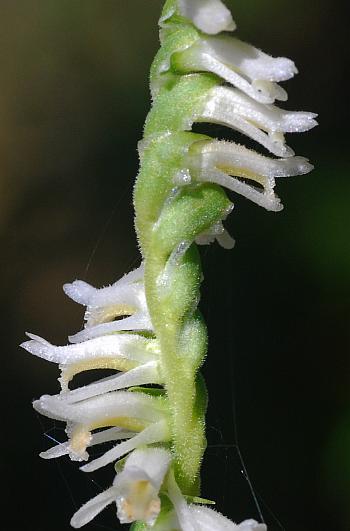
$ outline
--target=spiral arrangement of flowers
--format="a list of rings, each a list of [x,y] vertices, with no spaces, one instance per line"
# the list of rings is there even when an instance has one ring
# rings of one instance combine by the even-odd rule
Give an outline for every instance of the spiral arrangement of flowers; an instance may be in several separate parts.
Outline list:
[[[22,346],[31,353],[59,365],[61,392],[53,396],[45,395],[34,402],[34,409],[47,416],[66,423],[67,441],[40,454],[45,460],[68,455],[74,461],[89,461],[89,447],[105,443],[112,445],[106,452],[81,467],[86,473],[114,463],[116,475],[113,485],[81,507],[71,519],[72,526],[78,528],[89,522],[110,503],[115,502],[120,523],[133,523],[133,531],[205,531],[213,530],[266,531],[266,524],[250,520],[235,524],[206,505],[206,500],[200,498],[200,466],[206,444],[205,435],[206,387],[199,370],[207,353],[207,329],[198,307],[202,274],[198,246],[215,241],[229,250],[235,243],[222,224],[234,208],[224,189],[240,194],[268,210],[279,211],[283,207],[274,191],[275,178],[305,174],[313,168],[305,158],[296,156],[285,142],[284,133],[306,131],[316,125],[314,113],[286,111],[274,105],[275,100],[285,101],[288,95],[278,83],[292,77],[297,71],[293,62],[285,58],[274,58],[232,36],[235,24],[229,11],[220,0],[167,0],[159,22],[161,47],[151,67],[152,106],[146,120],[143,139],[139,144],[140,168],[134,190],[135,224],[142,257],[142,265],[110,286],[97,289],[82,281],[64,285],[65,294],[86,307],[84,329],[70,338],[68,346],[55,346],[33,334]],[[191,131],[193,124],[200,122],[220,124],[247,136],[276,157],[269,157],[232,142],[214,139]],[[115,375],[73,390],[69,390],[69,383],[76,374],[89,369],[107,369],[117,370]]]

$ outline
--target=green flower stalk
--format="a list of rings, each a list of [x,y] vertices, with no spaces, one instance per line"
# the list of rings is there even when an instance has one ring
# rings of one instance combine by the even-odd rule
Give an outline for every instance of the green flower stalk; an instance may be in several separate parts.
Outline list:
[[[61,392],[53,397],[45,395],[33,403],[36,410],[52,418],[66,422],[68,440],[40,454],[47,459],[68,455],[74,460],[88,461],[88,448],[106,442],[113,444],[104,454],[81,467],[83,471],[90,472],[114,462],[117,475],[112,486],[82,506],[70,521],[74,528],[90,522],[107,504],[115,502],[120,523],[133,523],[133,530],[174,531],[266,531],[266,525],[248,519],[238,525],[204,505],[208,502],[200,497],[200,466],[206,444],[205,434],[206,388],[200,369],[207,352],[207,329],[198,307],[203,276],[197,245],[206,245],[216,240],[225,248],[232,248],[235,243],[222,224],[234,208],[224,189],[243,195],[269,211],[280,211],[282,206],[274,191],[275,178],[305,174],[313,168],[305,158],[296,156],[285,142],[285,133],[306,131],[316,125],[314,113],[286,111],[274,105],[275,100],[287,100],[287,93],[278,83],[292,77],[297,71],[293,62],[285,58],[273,58],[232,36],[236,26],[229,11],[220,0],[167,0],[160,19],[160,48],[151,67],[152,106],[146,120],[143,139],[139,144],[140,168],[134,190],[135,224],[142,257],[142,265],[109,287],[97,289],[79,280],[63,286],[67,295],[86,307],[84,330],[70,337],[70,346],[56,347],[34,334],[21,346],[35,355],[59,364]],[[222,141],[191,131],[193,124],[201,122],[221,124],[246,135],[275,156],[271,158],[232,142]],[[73,390],[69,390],[69,382],[80,371],[107,367],[117,371],[116,375]]]

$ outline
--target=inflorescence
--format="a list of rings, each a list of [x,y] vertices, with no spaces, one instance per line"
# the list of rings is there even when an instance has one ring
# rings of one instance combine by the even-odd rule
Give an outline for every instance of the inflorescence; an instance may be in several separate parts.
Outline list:
[[[207,501],[199,497],[199,470],[205,447],[205,417],[207,398],[205,384],[199,371],[207,351],[207,329],[198,308],[202,272],[197,246],[216,241],[227,249],[235,243],[222,224],[234,208],[224,189],[240,194],[268,210],[278,212],[283,207],[274,190],[276,178],[305,174],[313,168],[307,159],[295,155],[285,141],[285,133],[306,131],[317,125],[313,113],[286,111],[275,105],[275,101],[286,101],[287,93],[278,83],[293,77],[297,70],[293,62],[285,58],[274,58],[231,35],[236,27],[229,11],[220,0],[167,0],[159,22],[161,47],[151,67],[152,107],[146,119],[143,140],[139,143],[140,171],[134,188],[135,222],[142,258],[142,265],[110,286],[97,289],[82,281],[66,284],[63,289],[69,297],[86,307],[84,329],[70,338],[68,346],[55,346],[32,333],[22,345],[28,352],[59,365],[61,391],[55,396],[44,395],[33,404],[36,410],[46,416],[66,423],[67,440],[40,454],[45,460],[67,455],[74,461],[88,461],[80,470],[90,472],[113,463],[117,474],[112,486],[89,501],[74,514],[70,524],[77,529],[89,522],[108,505],[115,502],[120,523],[132,523],[134,531],[266,531],[266,524],[250,520],[235,524],[206,505]],[[236,143],[216,139],[191,131],[193,123],[222,124],[248,137],[275,157],[263,155]],[[76,374],[92,369],[113,369],[115,375],[72,390],[68,387]],[[109,450],[89,462],[89,447],[109,443]]]

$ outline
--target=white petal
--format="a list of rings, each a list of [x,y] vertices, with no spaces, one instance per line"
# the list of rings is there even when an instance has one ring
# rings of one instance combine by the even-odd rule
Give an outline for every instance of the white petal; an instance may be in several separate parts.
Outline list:
[[[212,140],[214,141],[198,142],[193,146],[187,162],[194,177],[199,181],[206,181],[218,184],[242,195],[268,210],[278,211],[283,208],[278,197],[274,193],[275,177],[283,177],[304,174],[312,170],[313,166],[304,157],[292,157],[285,159],[273,159],[259,154],[242,146],[229,142]],[[246,178],[249,182],[241,182],[240,177]],[[254,185],[254,181],[259,184],[259,189]]]
[[[142,264],[138,269],[131,272],[123,277],[112,285],[99,289],[94,288],[83,281],[77,280],[70,284],[64,284],[64,291],[77,302],[86,305],[87,309],[85,314],[86,326],[91,326],[112,320],[116,317],[133,314],[138,311],[147,312],[147,307],[144,290],[143,279],[144,268]]]
[[[202,31],[209,34],[216,34],[222,31],[233,31],[236,27],[230,12],[224,4],[219,0],[178,0],[179,9],[181,14],[192,21],[194,25]]]
[[[52,396],[47,395],[43,395],[40,399],[33,402],[34,409],[50,418],[68,421],[89,426],[100,425],[102,420],[106,420],[106,425],[108,425],[108,419],[112,419],[120,416],[125,417],[136,418],[145,422],[155,422],[164,418],[167,412],[165,403],[164,402],[142,393],[122,391],[117,391],[97,396],[72,404],[67,403],[66,397],[66,393]]]
[[[75,282],[64,284],[63,289],[66,294],[72,299],[80,304],[88,305],[92,299],[99,296],[98,293],[102,291],[90,285],[84,281],[78,280],[73,281]],[[139,281],[143,279],[144,269],[143,263],[139,268],[138,268],[125,275],[111,286],[107,288],[101,288],[104,289],[112,288],[118,285],[119,286]]]
[[[121,316],[135,313],[139,309],[145,306],[145,298],[144,287],[142,283],[134,284],[121,284],[117,283],[111,286],[97,290],[96,294],[89,303],[85,317],[87,322],[87,326],[91,326],[111,320],[117,316]]]
[[[288,97],[286,91],[274,82],[288,79],[294,75],[297,71],[293,62],[285,58],[273,58],[250,45],[232,37],[225,36],[200,38],[191,46],[177,56],[176,61],[180,69],[187,71],[206,71],[214,73],[260,103],[273,103],[276,98],[285,101]]]
[[[313,128],[317,123],[314,119],[316,115],[312,113],[284,111],[272,105],[262,105],[235,89],[219,86],[210,89],[206,104],[199,115],[195,120],[223,124],[241,132],[256,141],[277,156],[293,156],[293,151],[284,144],[283,132],[301,132]]]
[[[223,62],[231,64],[246,76],[248,76],[252,81],[257,80],[266,80],[276,82],[284,81],[293,77],[298,71],[293,61],[287,58],[281,57],[274,58],[251,45],[233,37],[219,36],[221,37],[210,37],[205,40],[206,45],[211,48],[211,53],[220,58]]]
[[[232,142],[212,140],[214,141],[197,142],[192,148],[193,158],[189,158],[189,162],[195,170],[197,168],[201,171],[208,169],[219,168],[223,167],[232,169],[232,172],[237,171],[237,175],[249,174],[254,181],[254,175],[258,176],[273,177],[285,177],[305,174],[311,171],[313,167],[305,157],[291,157],[284,159],[274,159],[260,154],[241,145]]]
[[[152,361],[142,365],[141,365],[124,373],[103,379],[96,382],[69,392],[65,395],[67,403],[71,404],[79,401],[109,392],[127,388],[128,387],[149,384],[151,383],[158,384],[162,383],[158,371],[158,362]]]
[[[89,446],[92,446],[106,442],[128,439],[134,436],[135,432],[116,427],[113,427],[93,434],[91,442]]]
[[[120,320],[96,325],[85,329],[69,337],[69,340],[73,343],[77,343],[85,341],[89,339],[96,338],[106,334],[114,334],[115,332],[126,331],[152,331],[153,329],[149,315],[140,312],[128,317],[126,317]]]
[[[94,296],[97,291],[97,289],[85,282],[80,280],[76,280],[72,283],[67,283],[63,285],[63,289],[66,295],[73,300],[78,303],[83,305],[87,305],[92,297]]]
[[[69,454],[69,441],[65,441],[67,442],[61,443],[39,454],[41,458],[46,459],[54,459]]]
[[[152,348],[153,340],[148,339],[136,334],[117,334],[99,337],[75,345],[59,346],[53,345],[38,336],[27,333],[31,340],[21,344],[21,347],[25,349],[32,354],[58,364],[63,365],[67,365],[90,361],[99,358],[109,358],[113,359],[119,357],[140,363],[152,359]]]
[[[73,528],[79,528],[85,525],[89,522],[94,518],[107,506],[115,500],[115,487],[112,486],[108,489],[90,500],[81,507],[73,516],[70,523]]]
[[[120,444],[108,451],[102,456],[81,467],[81,471],[90,472],[102,467],[116,460],[131,451],[141,446],[168,440],[169,434],[168,426],[166,421],[160,421],[149,426],[131,439]]]
[[[222,172],[216,171],[215,170],[206,172],[203,180],[218,184],[244,196],[248,199],[263,207],[268,210],[277,212],[283,209],[283,206],[280,202],[279,198],[271,191],[267,193],[263,192],[251,185],[240,181]]]

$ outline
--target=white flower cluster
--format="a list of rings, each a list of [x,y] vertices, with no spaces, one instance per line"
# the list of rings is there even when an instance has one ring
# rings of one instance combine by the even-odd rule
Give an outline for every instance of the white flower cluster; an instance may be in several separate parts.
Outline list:
[[[61,392],[53,396],[45,395],[34,402],[34,409],[47,416],[66,423],[67,440],[40,454],[45,460],[67,455],[74,461],[88,461],[88,448],[103,443],[120,441],[100,456],[80,468],[88,473],[124,457],[117,465],[118,472],[112,486],[82,506],[72,518],[71,525],[78,528],[89,522],[110,503],[115,502],[119,519],[123,523],[138,521],[144,522],[143,530],[164,531],[266,531],[266,526],[250,519],[236,525],[217,512],[184,497],[175,481],[172,459],[169,409],[164,389],[139,387],[150,384],[163,385],[159,343],[155,337],[145,297],[143,265],[112,285],[99,290],[79,280],[63,286],[67,295],[86,308],[84,329],[71,337],[68,346],[54,346],[38,336],[28,334],[30,339],[21,346],[31,353],[59,365]],[[316,125],[314,113],[285,111],[274,105],[275,100],[287,100],[287,94],[277,83],[292,77],[297,71],[293,62],[284,58],[273,58],[227,34],[217,35],[220,31],[234,31],[235,25],[229,12],[220,0],[174,0],[168,2],[169,9],[162,15],[161,24],[165,26],[175,13],[190,21],[202,32],[196,41],[178,53],[176,60],[181,73],[210,72],[221,78],[226,83],[213,85],[199,105],[193,105],[193,114],[178,126],[181,131],[190,130],[194,122],[208,122],[226,125],[246,135],[279,158],[270,158],[231,142],[215,140],[202,140],[194,142],[189,149],[183,174],[176,176],[177,184],[185,186],[194,181],[216,183],[246,197],[269,210],[278,211],[283,207],[274,192],[275,178],[307,173],[313,168],[306,159],[296,156],[285,143],[284,133],[306,131]],[[73,390],[68,387],[75,374],[92,369],[113,369],[117,374]],[[198,237],[196,243],[207,244],[216,238],[226,248],[234,244],[220,222]],[[196,77],[183,75],[184,83],[190,83]]]
[[[202,506],[188,505],[175,482],[172,470],[172,455],[168,448],[170,439],[168,402],[162,391],[148,394],[146,389],[136,388],[147,384],[163,384],[159,359],[159,346],[152,333],[152,327],[145,300],[142,266],[110,286],[98,290],[80,280],[65,285],[64,290],[72,299],[86,306],[84,330],[70,338],[71,344],[66,346],[55,346],[35,335],[29,333],[30,340],[20,345],[32,354],[59,365],[61,392],[54,396],[44,395],[33,404],[37,411],[53,419],[65,422],[68,440],[59,444],[40,454],[45,460],[68,455],[74,461],[87,461],[89,457],[87,449],[100,444],[121,441],[100,456],[80,468],[87,473],[93,471],[128,455],[124,463],[117,465],[120,470],[111,487],[86,503],[76,512],[71,521],[72,526],[78,528],[89,522],[110,503],[116,502],[118,518],[122,524],[139,520],[154,531],[196,531],[217,530],[265,531],[265,526],[249,520],[237,526],[218,513]],[[90,369],[116,369],[117,374],[73,390],[69,390],[69,384],[76,374]],[[160,495],[160,489],[170,502],[170,509],[161,513],[162,505]]]
[[[61,393],[53,396],[44,395],[33,403],[35,409],[48,417],[67,422],[68,441],[60,444],[41,454],[46,460],[67,454],[74,460],[88,460],[87,448],[108,441],[125,440],[83,467],[84,471],[92,471],[116,460],[140,445],[169,440],[167,403],[164,396],[153,396],[140,392],[124,390],[128,388],[148,384],[161,384],[158,343],[151,334],[152,327],[145,299],[143,280],[143,267],[141,266],[112,285],[101,289],[96,289],[81,280],[64,286],[65,292],[74,300],[86,306],[85,329],[69,339],[73,344],[65,346],[54,346],[38,336],[27,334],[31,339],[22,344],[23,348],[35,355],[58,364],[61,371]],[[73,390],[69,390],[69,382],[78,373],[92,369],[110,369],[118,371],[116,375],[102,379],[90,384]]]
[[[293,61],[283,57],[274,58],[251,45],[241,41],[230,34],[236,27],[228,10],[219,0],[178,0],[179,13],[188,19],[201,31],[197,36],[185,37],[187,29],[174,28],[175,35],[183,31],[184,38],[172,38],[179,45],[169,49],[168,53],[157,65],[158,73],[153,90],[157,92],[159,79],[166,80],[172,67],[179,73],[183,75],[179,83],[188,86],[195,81],[195,73],[212,73],[224,82],[217,84],[207,92],[200,106],[193,105],[191,115],[185,114],[181,130],[190,130],[195,122],[204,122],[224,125],[248,137],[278,158],[271,158],[232,142],[211,140],[194,143],[190,149],[187,166],[192,181],[216,183],[243,196],[270,211],[279,211],[284,207],[274,192],[275,178],[302,175],[314,169],[307,159],[294,155],[293,149],[286,145],[285,134],[308,131],[317,125],[315,113],[287,111],[276,106],[275,101],[287,101],[287,92],[278,84],[293,77],[298,71]],[[234,242],[227,234],[223,227],[213,227],[212,231],[198,239],[197,243],[206,244],[216,238],[223,247],[232,247]],[[172,9],[166,11],[161,20],[162,27],[171,26]]]

